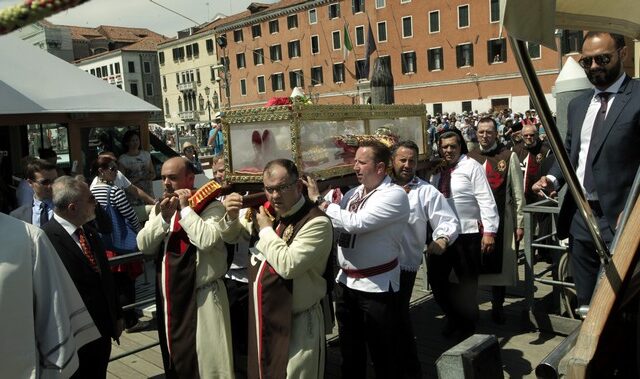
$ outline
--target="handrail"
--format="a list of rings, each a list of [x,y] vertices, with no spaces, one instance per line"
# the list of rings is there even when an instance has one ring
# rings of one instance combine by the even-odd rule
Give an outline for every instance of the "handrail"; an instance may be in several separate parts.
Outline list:
[[[577,209],[584,219],[602,264],[609,264],[611,255],[603,239],[596,220],[578,181],[577,176],[570,163],[567,153],[562,144],[562,139],[544,95],[543,91],[528,53],[527,44],[523,41],[518,40],[511,36],[508,36],[515,58],[532,101],[543,125],[549,142],[571,194],[576,203]]]

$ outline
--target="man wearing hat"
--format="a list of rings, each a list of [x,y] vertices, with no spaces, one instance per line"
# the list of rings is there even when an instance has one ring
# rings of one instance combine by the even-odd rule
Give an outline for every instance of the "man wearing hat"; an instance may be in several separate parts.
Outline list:
[[[223,150],[224,140],[221,128],[222,128],[221,119],[221,112],[216,112],[214,121],[215,123],[209,133],[209,137],[208,141],[207,146],[212,149],[212,155],[220,155]]]

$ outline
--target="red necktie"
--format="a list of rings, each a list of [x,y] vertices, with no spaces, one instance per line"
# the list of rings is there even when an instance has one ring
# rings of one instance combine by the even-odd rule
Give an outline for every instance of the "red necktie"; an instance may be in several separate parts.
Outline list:
[[[451,198],[451,174],[455,166],[447,168],[443,169],[440,175],[438,186],[438,190],[443,194],[445,198]]]
[[[97,264],[94,256],[93,255],[92,251],[85,234],[82,228],[78,228],[76,231],[77,238],[78,237],[82,252],[88,260],[90,265],[94,271],[98,272]]]

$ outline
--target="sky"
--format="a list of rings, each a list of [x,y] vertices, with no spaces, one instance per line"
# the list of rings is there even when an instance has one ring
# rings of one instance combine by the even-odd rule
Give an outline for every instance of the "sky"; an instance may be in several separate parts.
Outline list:
[[[47,19],[49,21],[55,24],[95,27],[101,25],[108,25],[146,28],[169,37],[175,37],[177,31],[195,26],[194,22],[177,15],[147,0],[91,0],[86,3],[59,13]],[[254,1],[248,0],[154,0],[154,1],[199,23],[203,23],[213,19],[219,15],[231,15],[244,11],[249,4]],[[0,10],[23,2],[23,0],[0,0]],[[263,3],[273,3],[278,0],[253,0]]]

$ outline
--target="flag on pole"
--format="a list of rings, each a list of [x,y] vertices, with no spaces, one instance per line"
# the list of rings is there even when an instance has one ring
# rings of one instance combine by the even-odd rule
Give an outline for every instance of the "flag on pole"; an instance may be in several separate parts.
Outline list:
[[[343,59],[346,60],[348,56],[350,51],[353,51],[353,47],[351,39],[348,30],[348,24],[345,23],[343,32],[344,36],[343,47]]]
[[[377,48],[374,37],[371,27],[370,21],[369,19],[368,26],[368,30],[365,47],[366,46],[365,54],[366,60],[364,69],[367,74],[367,80],[370,75],[370,62],[372,53],[376,51]]]

